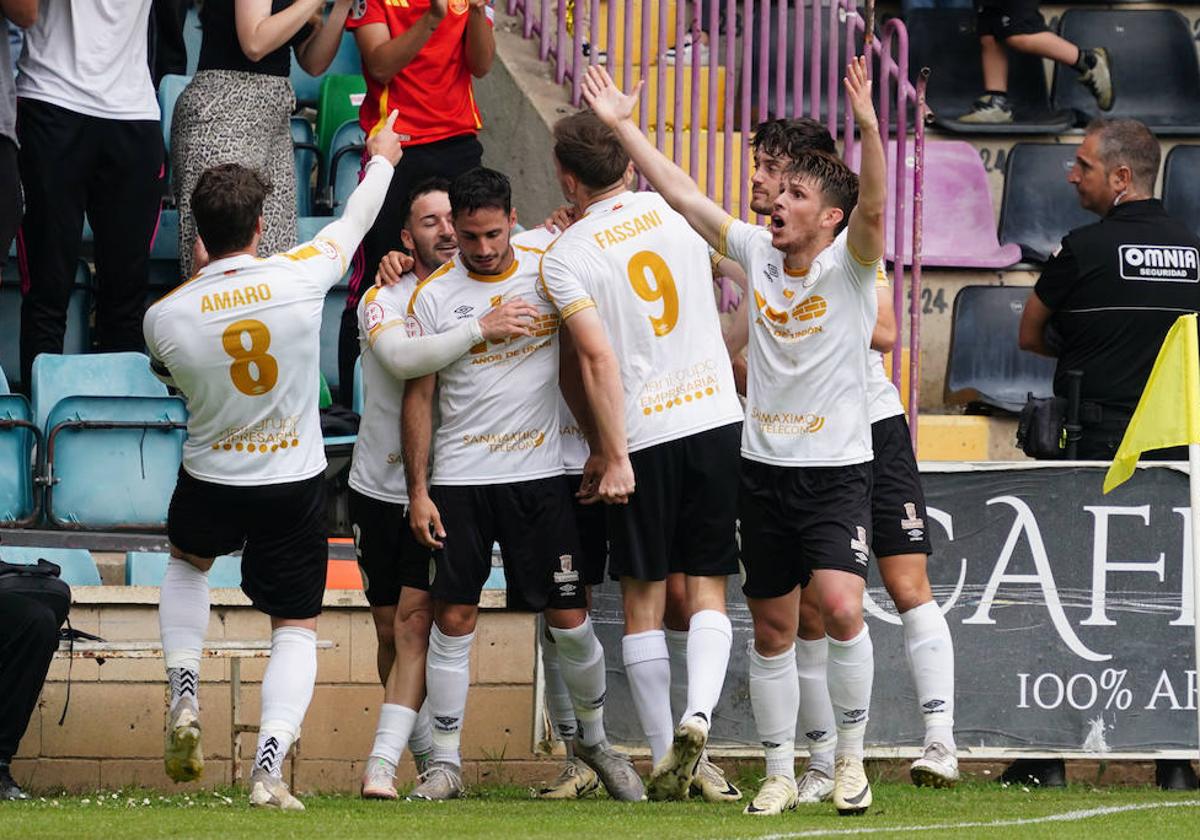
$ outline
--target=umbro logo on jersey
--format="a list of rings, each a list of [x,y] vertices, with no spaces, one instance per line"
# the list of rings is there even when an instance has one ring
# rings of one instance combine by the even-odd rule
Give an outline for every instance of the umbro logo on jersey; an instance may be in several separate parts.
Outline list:
[[[475,307],[468,305],[462,305],[453,310],[461,319],[469,317],[472,313]]]
[[[779,278],[780,274],[779,268],[776,265],[768,263],[764,268],[764,272],[768,280],[773,282]]]

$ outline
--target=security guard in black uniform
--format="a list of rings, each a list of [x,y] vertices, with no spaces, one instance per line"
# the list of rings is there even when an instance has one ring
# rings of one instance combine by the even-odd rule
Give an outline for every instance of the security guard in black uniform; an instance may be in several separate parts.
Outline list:
[[[1166,333],[1180,315],[1200,311],[1200,241],[1184,224],[1171,218],[1153,195],[1160,159],[1159,143],[1142,123],[1132,120],[1099,120],[1090,125],[1067,178],[1079,192],[1081,206],[1102,217],[1098,222],[1074,230],[1063,239],[1061,250],[1048,262],[1025,307],[1020,328],[1021,348],[1058,358],[1054,384],[1055,396],[1068,397],[1068,371],[1081,371],[1080,437],[1075,456],[1087,460],[1109,460],[1114,456],[1148,378]],[[1162,460],[1187,460],[1186,448],[1149,453],[1146,457]]]
[[[1076,187],[1082,207],[1102,217],[1097,222],[1072,231],[1063,240],[1061,249],[1047,264],[1025,306],[1020,327],[1021,348],[1057,358],[1054,395],[1068,398],[1068,371],[1081,371],[1080,435],[1075,457],[1086,460],[1109,460],[1115,455],[1169,329],[1180,315],[1200,311],[1200,240],[1183,224],[1170,217],[1154,194],[1161,152],[1157,141],[1145,125],[1135,120],[1097,120],[1089,125],[1067,180]],[[1166,789],[1195,789],[1198,781],[1188,761],[1156,761],[1156,782]],[[1032,762],[1025,760],[1013,763],[1002,777],[1014,782],[1032,775],[1043,780],[1064,778],[1062,761]],[[1145,453],[1143,460],[1187,460],[1186,447]]]

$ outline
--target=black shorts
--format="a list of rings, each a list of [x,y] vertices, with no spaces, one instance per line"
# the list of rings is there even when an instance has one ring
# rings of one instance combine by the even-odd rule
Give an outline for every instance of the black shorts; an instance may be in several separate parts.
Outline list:
[[[580,553],[566,476],[561,476],[502,484],[462,486],[436,485],[431,488],[431,497],[439,511],[446,536],[443,549],[435,551],[430,591],[436,600],[459,604],[478,604],[483,586],[490,574],[493,542],[500,543],[511,608],[539,612],[546,608],[569,609],[586,607],[586,595],[581,570],[575,566]]]
[[[567,477],[582,561],[582,569],[585,585],[594,586],[603,583],[609,554],[605,503],[581,504],[574,497],[580,487],[582,476],[569,474]]]
[[[676,571],[693,576],[723,576],[737,573],[737,545],[736,538],[737,486],[734,479],[740,455],[741,423],[733,423],[646,448],[630,454],[637,487],[626,505],[609,505],[610,573],[615,580],[625,576],[642,581],[660,581]]]
[[[739,505],[743,594],[751,598],[772,598],[788,594],[797,586],[806,586],[814,569],[831,569],[849,572],[866,578],[869,560],[869,532],[872,476],[870,463],[831,467],[781,467],[742,458]]]
[[[872,423],[873,469],[872,506],[872,548],[877,558],[908,554],[932,554],[928,533],[928,519],[922,485],[905,416],[901,414]]]
[[[321,611],[328,564],[324,474],[290,483],[254,486],[223,485],[196,479],[181,468],[169,508],[167,527],[170,543],[187,554],[209,558],[241,550],[242,589],[257,609],[275,618],[300,619],[316,617]]]
[[[367,599],[371,606],[393,606],[398,603],[401,589],[405,587],[428,591],[432,551],[417,541],[409,526],[407,506],[375,499],[350,488],[348,492],[348,509],[358,562]]]
[[[977,32],[979,36],[990,35],[1001,41],[1015,35],[1034,34],[1049,30],[1039,10],[1039,3],[1034,0],[982,0],[977,7]]]

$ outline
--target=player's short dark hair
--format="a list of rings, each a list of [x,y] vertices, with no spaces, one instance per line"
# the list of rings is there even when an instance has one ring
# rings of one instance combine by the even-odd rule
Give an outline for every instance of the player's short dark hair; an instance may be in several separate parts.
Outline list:
[[[848,223],[850,214],[857,202],[859,186],[858,176],[836,155],[822,151],[806,150],[791,160],[784,172],[784,179],[797,178],[809,179],[817,185],[824,195],[829,206],[837,207],[843,210],[843,219],[834,232],[839,233]]]
[[[210,257],[218,257],[235,252],[247,247],[253,239],[257,220],[261,217],[264,202],[271,189],[269,181],[257,171],[236,163],[227,163],[212,167],[203,172],[192,192],[191,209],[197,231]]]
[[[1130,167],[1133,184],[1138,191],[1153,195],[1161,157],[1161,150],[1158,142],[1148,127],[1140,121],[1129,119],[1095,119],[1086,126],[1086,135],[1097,135],[1099,159],[1108,171],[1124,165]]]
[[[510,214],[512,209],[511,186],[508,177],[502,173],[486,167],[478,167],[454,178],[448,189],[452,216],[456,217],[461,213],[471,213],[477,210],[487,208],[501,209],[506,215]]]
[[[553,127],[554,153],[560,165],[567,171],[573,174],[586,186],[594,190],[608,187],[622,180],[629,164],[629,156],[610,129],[589,109],[560,119]]]
[[[764,121],[758,125],[752,138],[751,145],[754,152],[761,151],[775,157],[794,159],[803,151],[814,150],[836,154],[836,146],[833,138],[825,125],[816,120],[809,118],[786,119],[778,118]]]
[[[407,226],[410,221],[413,206],[418,199],[425,195],[435,192],[441,192],[450,193],[450,181],[444,177],[432,176],[419,181],[410,191],[406,199],[401,217],[403,226]]]

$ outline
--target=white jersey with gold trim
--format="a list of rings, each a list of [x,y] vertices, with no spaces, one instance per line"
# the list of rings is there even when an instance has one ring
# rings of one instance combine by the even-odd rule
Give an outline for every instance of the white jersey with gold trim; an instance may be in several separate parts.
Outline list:
[[[660,195],[650,192],[625,192],[591,206],[586,214],[553,243],[542,259],[542,280],[564,319],[585,308],[597,307],[619,362],[626,403],[626,429],[630,452],[741,421],[742,413],[721,331],[712,285],[712,265],[706,244]]]
[[[194,478],[229,485],[260,485],[299,481],[323,472],[326,464],[318,411],[319,371],[319,335],[325,294],[341,277],[348,260],[333,242],[320,238],[285,253],[264,259],[241,254],[212,262],[187,282],[148,309],[144,322],[145,339],[155,364],[164,366],[189,403],[188,436],[183,449],[183,466]]]
[[[863,265],[850,251],[845,230],[817,257],[807,271],[792,273],[784,267],[784,254],[773,246],[769,230],[729,218],[723,228],[721,250],[747,269],[754,306],[749,309],[750,322],[746,416],[743,434],[743,455],[751,460],[782,466],[840,466],[873,460],[867,400],[867,370],[869,346],[877,314],[875,261]]]
[[[438,406],[441,421],[434,434],[431,485],[469,485],[507,483],[564,474],[559,434],[558,349],[557,332],[560,319],[552,304],[540,294],[538,281],[539,250],[514,244],[514,263],[501,275],[478,275],[468,271],[457,256],[428,277],[415,291],[407,309],[410,336],[442,333],[455,328],[462,318],[480,317],[501,304],[519,297],[539,308],[533,336],[495,342],[481,342],[438,373]]]
[[[355,444],[348,484],[356,491],[372,498],[395,504],[408,504],[408,497],[401,451],[400,419],[405,383],[387,371],[371,348],[371,338],[388,329],[404,329],[408,303],[418,284],[417,276],[410,272],[403,275],[394,286],[369,288],[361,299],[357,308],[363,387],[363,411]]]

